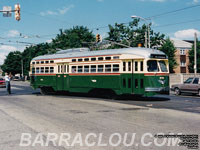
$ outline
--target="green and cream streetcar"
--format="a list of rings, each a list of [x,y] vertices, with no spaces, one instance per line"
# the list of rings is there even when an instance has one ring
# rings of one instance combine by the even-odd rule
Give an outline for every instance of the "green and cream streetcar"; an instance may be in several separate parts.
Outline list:
[[[96,95],[122,95],[126,94],[133,95],[139,95],[150,96],[154,95],[158,93],[169,93],[169,75],[168,60],[166,55],[162,52],[158,50],[153,49],[141,48],[129,48],[105,50],[91,51],[86,48],[78,48],[76,49],[72,49],[64,50],[60,51],[55,54],[40,56],[33,59],[30,64],[31,68],[31,86],[36,89],[36,88],[40,88],[42,93],[45,94],[52,91],[63,91],[85,93],[90,93]]]

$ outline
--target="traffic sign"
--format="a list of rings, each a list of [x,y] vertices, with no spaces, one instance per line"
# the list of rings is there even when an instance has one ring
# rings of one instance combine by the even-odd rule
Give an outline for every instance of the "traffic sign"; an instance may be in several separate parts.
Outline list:
[[[4,6],[3,9],[3,17],[11,17],[12,13],[11,14],[12,9],[11,6]]]

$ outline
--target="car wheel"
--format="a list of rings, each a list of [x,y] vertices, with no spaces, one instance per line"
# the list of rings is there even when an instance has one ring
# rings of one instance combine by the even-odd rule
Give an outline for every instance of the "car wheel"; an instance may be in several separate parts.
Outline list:
[[[181,93],[180,89],[179,88],[175,88],[175,93],[176,95],[180,95]]]
[[[200,90],[198,90],[198,96],[200,96]]]

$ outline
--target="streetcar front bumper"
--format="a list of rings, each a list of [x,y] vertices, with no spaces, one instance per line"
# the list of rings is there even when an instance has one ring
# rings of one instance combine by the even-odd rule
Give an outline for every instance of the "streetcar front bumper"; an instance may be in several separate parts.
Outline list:
[[[153,92],[163,94],[169,94],[169,87],[147,87],[146,89],[145,87],[145,92]]]

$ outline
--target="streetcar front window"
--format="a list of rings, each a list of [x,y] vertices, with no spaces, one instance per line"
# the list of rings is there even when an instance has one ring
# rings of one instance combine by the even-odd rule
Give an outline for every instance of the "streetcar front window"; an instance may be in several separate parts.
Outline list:
[[[155,60],[151,60],[147,61],[147,68],[148,72],[158,72],[159,71],[157,61]]]
[[[160,68],[162,72],[168,72],[168,71],[165,61],[161,60],[163,61],[159,61]]]

